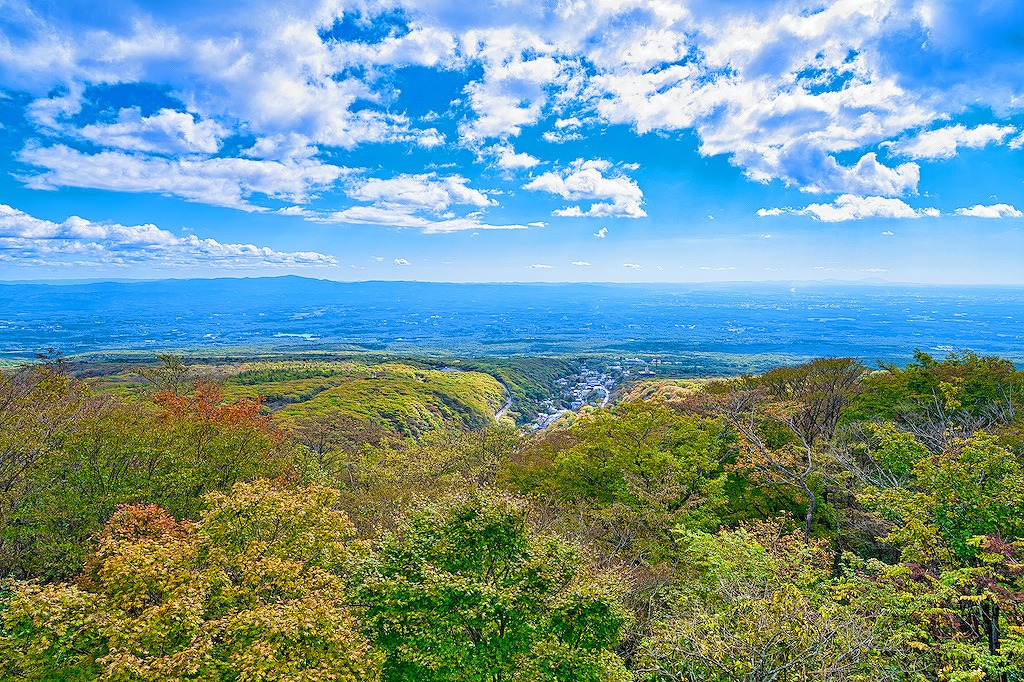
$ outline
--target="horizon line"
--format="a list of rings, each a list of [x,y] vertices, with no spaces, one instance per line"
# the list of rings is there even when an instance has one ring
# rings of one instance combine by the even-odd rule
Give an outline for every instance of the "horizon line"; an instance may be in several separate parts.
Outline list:
[[[820,279],[728,280],[627,281],[603,280],[570,281],[468,280],[367,279],[363,280],[340,280],[293,274],[275,275],[157,277],[147,278],[143,277],[0,279],[0,285],[22,285],[75,286],[93,284],[137,284],[167,282],[191,282],[200,281],[296,279],[341,284],[369,284],[373,283],[406,284],[498,285],[549,286],[593,285],[600,286],[661,286],[684,285],[690,286],[725,285],[815,285],[830,284],[848,286],[911,286],[934,287],[991,287],[1024,288],[1024,282],[925,282],[888,280],[877,278],[850,280],[830,278]]]

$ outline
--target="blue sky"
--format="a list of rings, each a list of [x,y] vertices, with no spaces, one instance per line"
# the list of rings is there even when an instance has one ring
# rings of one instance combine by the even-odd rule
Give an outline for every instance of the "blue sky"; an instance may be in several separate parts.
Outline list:
[[[613,0],[364,0],[196,3],[62,0],[0,3],[0,279],[129,278],[294,274],[340,280],[401,279],[452,281],[714,281],[862,279],[943,283],[1024,283],[1024,4],[1012,1],[843,0],[832,2]]]

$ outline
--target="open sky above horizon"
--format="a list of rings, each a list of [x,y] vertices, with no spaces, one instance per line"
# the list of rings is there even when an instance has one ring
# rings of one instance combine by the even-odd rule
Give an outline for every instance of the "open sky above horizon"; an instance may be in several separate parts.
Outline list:
[[[120,0],[0,0],[0,279],[129,278],[294,274],[338,280],[531,281],[737,281],[822,279],[1024,284],[1024,3],[1005,1],[842,0],[830,2],[675,0],[367,0],[179,3]]]

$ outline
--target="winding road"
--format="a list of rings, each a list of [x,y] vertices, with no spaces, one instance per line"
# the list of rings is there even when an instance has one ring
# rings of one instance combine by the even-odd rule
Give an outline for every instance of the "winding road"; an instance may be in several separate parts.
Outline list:
[[[504,382],[500,382],[505,390],[506,401],[502,408],[495,413],[493,421],[498,422],[512,406],[512,394],[508,387]]]

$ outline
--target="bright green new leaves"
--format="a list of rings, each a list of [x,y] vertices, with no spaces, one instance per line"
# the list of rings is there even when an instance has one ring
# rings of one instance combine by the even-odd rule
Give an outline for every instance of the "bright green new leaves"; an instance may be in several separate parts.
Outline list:
[[[157,507],[124,507],[110,520],[79,586],[15,584],[2,623],[0,649],[7,666],[3,674],[31,680],[289,680],[375,680],[379,657],[361,635],[348,606],[343,569],[366,548],[354,540],[354,528],[343,515],[333,510],[334,494],[323,489],[288,490],[264,481],[236,485],[231,494],[211,494],[207,498],[208,509],[197,523],[177,522]]]
[[[619,659],[610,652],[629,618],[618,604],[616,585],[609,578],[588,573],[577,551],[562,541],[530,531],[523,506],[510,497],[486,492],[474,492],[437,502],[415,512],[401,529],[383,539],[378,555],[370,562],[361,593],[366,606],[365,623],[375,643],[386,652],[384,680],[428,682],[543,680],[613,681],[630,679]]]
[[[511,484],[520,491],[547,494],[580,510],[568,516],[580,516],[592,528],[585,533],[604,535],[607,546],[602,552],[628,551],[645,555],[653,563],[672,553],[674,544],[669,529],[678,524],[712,530],[720,523],[719,514],[725,501],[726,473],[724,463],[734,452],[734,444],[718,421],[695,415],[684,415],[657,399],[628,401],[611,410],[599,410],[580,418],[565,432],[556,431],[527,450],[520,463],[506,472]]]

